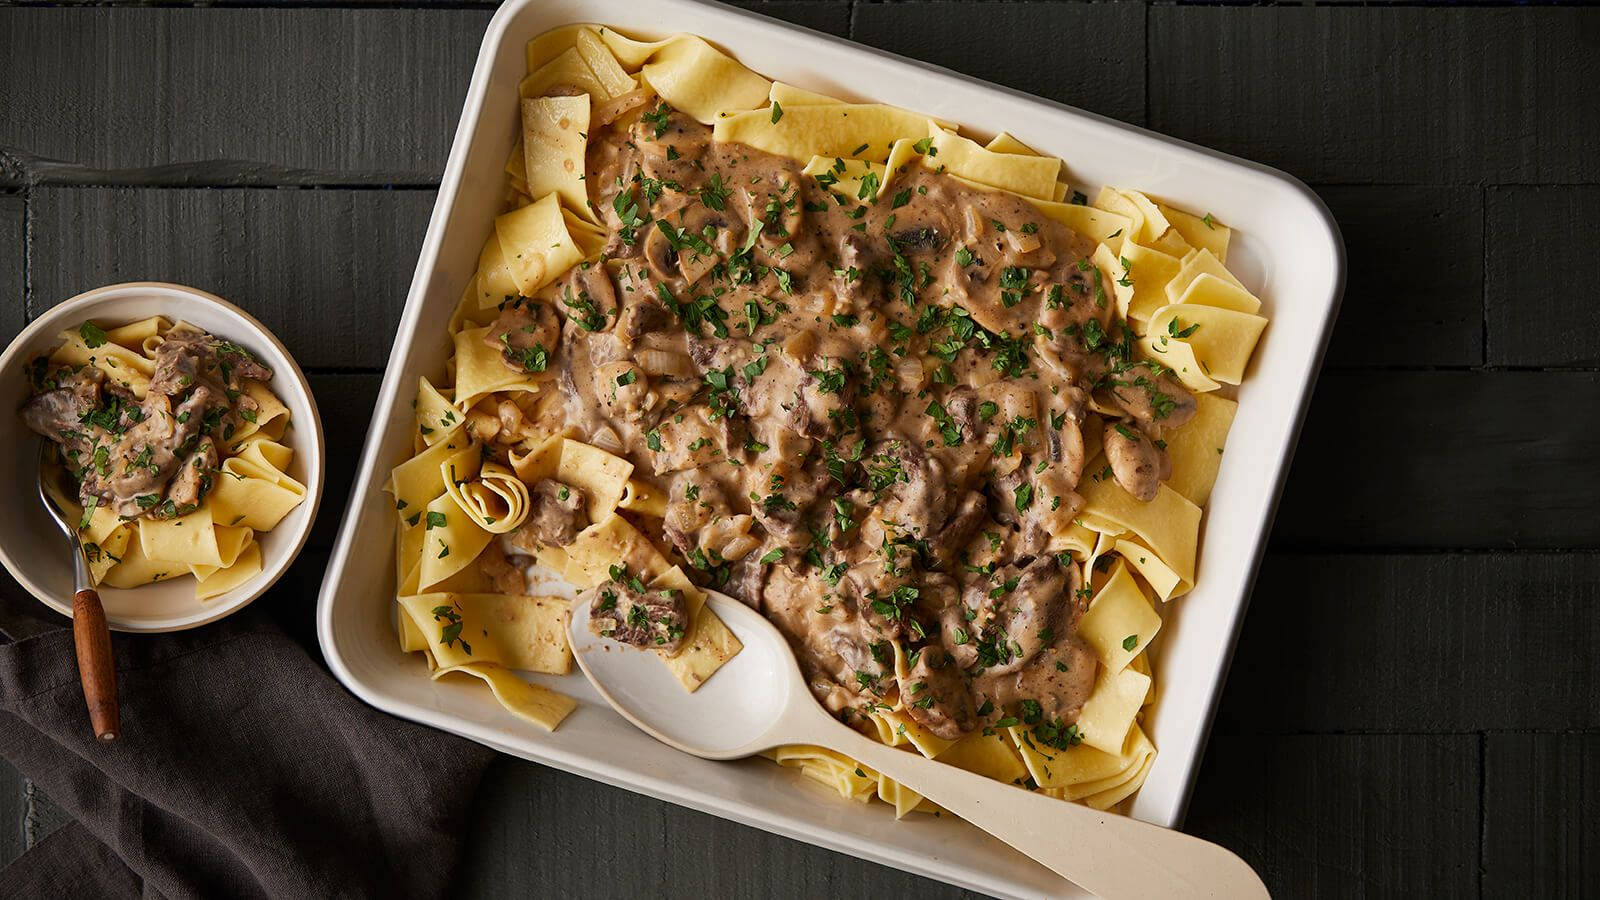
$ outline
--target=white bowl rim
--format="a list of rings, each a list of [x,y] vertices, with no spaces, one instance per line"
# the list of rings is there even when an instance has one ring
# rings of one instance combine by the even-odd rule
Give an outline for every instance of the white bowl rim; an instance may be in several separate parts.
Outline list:
[[[269,328],[243,309],[213,293],[173,282],[137,281],[105,285],[78,294],[49,308],[22,329],[0,354],[0,373],[15,371],[19,356],[45,332],[60,329],[62,320],[71,318],[77,311],[109,298],[152,291],[169,291],[186,295],[240,319],[252,332],[252,338],[273,347],[288,363],[289,387],[303,397],[312,414],[310,423],[297,423],[297,433],[308,435],[310,453],[296,450],[305,467],[308,509],[286,555],[247,584],[211,599],[206,608],[196,614],[166,619],[131,621],[107,614],[108,623],[112,631],[131,633],[164,633],[191,629],[208,624],[243,609],[277,583],[298,558],[308,540],[320,507],[325,481],[325,450],[324,433],[314,393],[294,356]],[[70,597],[65,601],[36,581],[0,541],[0,562],[17,582],[41,602],[70,619],[73,615]],[[275,381],[285,372],[274,370]],[[36,502],[31,496],[23,502]]]

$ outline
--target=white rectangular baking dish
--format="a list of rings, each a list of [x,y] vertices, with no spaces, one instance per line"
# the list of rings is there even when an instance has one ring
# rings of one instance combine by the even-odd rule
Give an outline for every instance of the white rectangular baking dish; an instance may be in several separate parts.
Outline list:
[[[989,893],[1008,896],[1059,896],[1062,884],[1047,871],[960,821],[916,815],[898,823],[884,805],[857,806],[765,760],[713,764],[678,753],[645,737],[599,702],[579,676],[544,680],[585,701],[556,733],[545,733],[505,713],[476,680],[429,681],[420,658],[401,653],[393,633],[393,507],[381,487],[389,469],[410,450],[413,397],[418,375],[438,376],[450,350],[444,328],[488,234],[504,185],[503,163],[517,137],[517,84],[525,73],[524,44],[534,35],[571,22],[605,23],[646,39],[682,30],[708,37],[766,76],[838,96],[888,102],[961,124],[969,133],[1008,130],[1029,145],[1067,160],[1073,186],[1090,194],[1106,183],[1141,189],[1187,209],[1209,212],[1235,228],[1229,266],[1264,299],[1271,322],[1255,356],[1203,529],[1196,591],[1170,604],[1163,636],[1152,649],[1159,693],[1145,726],[1161,753],[1128,813],[1169,828],[1180,823],[1295,440],[1343,287],[1343,250],[1328,211],[1303,185],[1281,173],[1063,106],[741,11],[695,0],[509,0],[488,27],[378,401],[355,486],[319,599],[319,635],[328,664],[353,693],[387,712],[453,732],[515,755],[806,841]]]

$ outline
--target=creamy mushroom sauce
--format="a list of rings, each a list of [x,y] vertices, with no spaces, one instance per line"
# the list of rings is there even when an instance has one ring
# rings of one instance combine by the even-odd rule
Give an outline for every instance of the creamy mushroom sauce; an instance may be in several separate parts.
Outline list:
[[[57,443],[61,462],[79,486],[80,501],[88,512],[104,504],[125,520],[142,517],[170,519],[196,511],[214,485],[221,458],[219,451],[245,422],[254,422],[258,404],[245,392],[247,381],[269,382],[273,373],[243,348],[192,326],[180,325],[167,333],[153,354],[154,370],[142,400],[125,383],[106,378],[104,370],[91,365],[52,365],[48,356],[37,357],[29,367],[33,393],[20,415],[28,428]],[[90,321],[77,330],[90,349],[106,344],[107,334]]]
[[[1167,469],[1160,435],[1193,417],[1194,401],[1165,368],[1139,357],[1132,332],[1116,314],[1112,277],[1088,261],[1095,245],[1009,193],[979,189],[918,164],[893,173],[880,191],[874,176],[851,199],[828,189],[838,175],[805,176],[793,160],[711,140],[710,129],[663,105],[646,104],[589,135],[586,180],[610,236],[602,261],[583,264],[530,298],[507,298],[486,340],[503,350],[505,365],[546,379],[542,402],[527,411],[545,432],[563,431],[624,456],[670,498],[662,530],[700,583],[724,590],[765,613],[791,640],[819,699],[843,717],[901,698],[914,719],[946,739],[1014,717],[1058,747],[1075,740],[1072,726],[1095,680],[1096,657],[1074,631],[1089,594],[1080,568],[1056,543],[1080,508],[1079,479],[1113,477],[1137,497],[1152,498]],[[1107,471],[1084,476],[1087,428],[1108,455]],[[903,649],[907,671],[897,679],[894,641]],[[499,425],[468,418],[486,440]]]

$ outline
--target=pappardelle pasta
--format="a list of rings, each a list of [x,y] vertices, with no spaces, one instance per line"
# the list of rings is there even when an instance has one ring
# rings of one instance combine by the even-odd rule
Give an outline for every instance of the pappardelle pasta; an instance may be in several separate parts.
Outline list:
[[[266,387],[273,373],[242,347],[186,323],[153,317],[107,330],[90,321],[61,334],[62,345],[30,365],[33,396],[21,412],[27,426],[57,444],[59,461],[78,486],[77,497],[57,495],[55,500],[76,519],[94,583],[127,588],[193,575],[197,599],[208,600],[242,585],[261,571],[262,557],[255,535],[272,529],[305,498],[306,487],[289,475],[294,452],[281,441],[291,422],[288,408]]]
[[[535,596],[529,586],[553,576],[587,593],[598,633],[659,654],[668,673],[693,691],[741,648],[704,601],[704,588],[721,590],[762,611],[789,639],[818,700],[848,724],[885,742],[1017,785],[1107,809],[1139,790],[1157,752],[1140,723],[1155,694],[1147,649],[1162,628],[1164,604],[1193,588],[1200,524],[1237,403],[1224,395],[1243,378],[1265,323],[1260,302],[1227,267],[1230,228],[1132,189],[1074,190],[1064,164],[1003,133],[981,143],[954,124],[883,104],[846,102],[767,79],[693,34],[641,42],[603,26],[572,25],[533,39],[521,92],[521,137],[510,158],[504,203],[448,327],[455,351],[441,379],[419,383],[413,455],[394,469],[401,646],[424,653],[435,676],[461,671],[484,679],[508,710],[553,729],[576,703],[510,672],[568,673],[567,596]],[[930,804],[854,761],[815,747],[787,747],[771,756],[855,800],[882,799],[902,814]]]

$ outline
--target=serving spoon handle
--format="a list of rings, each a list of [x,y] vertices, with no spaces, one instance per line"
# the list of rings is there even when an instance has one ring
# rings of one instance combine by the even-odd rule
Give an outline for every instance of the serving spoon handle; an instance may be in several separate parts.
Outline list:
[[[1102,897],[1225,898],[1241,900],[1271,896],[1252,868],[1228,849],[1188,834],[1015,787],[1003,786],[989,778],[875,741],[823,715],[823,721],[807,722],[804,740],[844,754],[930,800],[952,814],[985,831],[1082,888]]]

